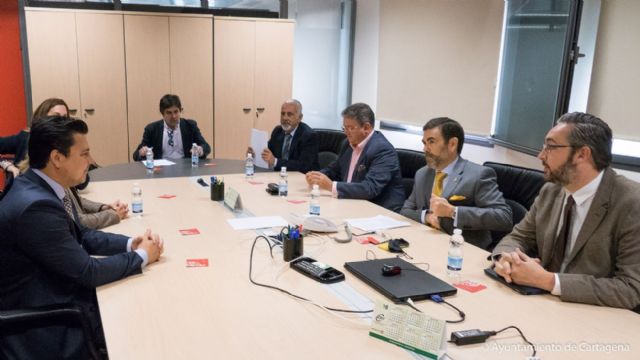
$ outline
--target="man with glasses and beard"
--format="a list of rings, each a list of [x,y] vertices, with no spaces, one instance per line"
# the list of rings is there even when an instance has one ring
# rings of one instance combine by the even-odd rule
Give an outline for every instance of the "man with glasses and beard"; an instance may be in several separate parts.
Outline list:
[[[639,310],[640,306],[640,223],[637,218],[640,211],[640,185],[616,173],[610,166],[611,161],[612,131],[606,123],[593,115],[575,112],[564,115],[557,120],[557,125],[547,133],[543,147],[538,156],[544,167],[545,179],[549,182],[544,186],[527,215],[498,245],[493,252],[495,271],[510,282],[544,289],[559,297],[563,301],[576,302]]]
[[[411,194],[402,207],[401,214],[452,235],[454,227],[462,229],[466,241],[472,244],[485,249],[491,244],[492,240],[490,231],[510,231],[512,227],[512,209],[506,204],[502,194],[498,189],[495,173],[493,169],[476,164],[460,157],[464,141],[464,130],[458,122],[446,117],[430,119],[423,128],[423,143],[427,165],[416,172],[414,186]]]

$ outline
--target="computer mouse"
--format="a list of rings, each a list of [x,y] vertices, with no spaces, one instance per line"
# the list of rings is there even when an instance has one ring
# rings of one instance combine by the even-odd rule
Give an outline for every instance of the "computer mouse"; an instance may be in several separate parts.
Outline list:
[[[402,270],[399,266],[390,265],[384,264],[382,268],[382,275],[385,276],[395,276],[400,274]]]

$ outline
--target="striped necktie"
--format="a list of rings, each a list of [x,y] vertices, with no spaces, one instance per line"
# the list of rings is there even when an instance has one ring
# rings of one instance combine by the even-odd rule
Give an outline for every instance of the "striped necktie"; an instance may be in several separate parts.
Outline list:
[[[288,160],[289,158],[289,151],[291,143],[292,137],[292,135],[290,134],[286,134],[285,137],[283,149],[282,158],[284,160]]]

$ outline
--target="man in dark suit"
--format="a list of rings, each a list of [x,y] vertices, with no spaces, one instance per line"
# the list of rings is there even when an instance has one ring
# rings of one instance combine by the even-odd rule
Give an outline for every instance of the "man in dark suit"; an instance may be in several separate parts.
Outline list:
[[[498,188],[495,170],[471,162],[459,156],[464,144],[464,130],[458,122],[446,117],[430,119],[423,128],[423,143],[427,165],[416,172],[414,187],[409,197],[404,203],[401,214],[452,235],[454,227],[462,229],[465,241],[482,248],[487,248],[492,240],[490,231],[510,231],[512,227],[512,213]]]
[[[498,244],[493,253],[496,272],[510,282],[544,289],[566,301],[632,309],[640,308],[640,223],[637,218],[640,211],[640,184],[618,175],[610,168],[612,139],[612,131],[606,123],[593,115],[582,113],[570,113],[562,116],[547,134],[541,151],[538,156],[542,162],[547,183],[541,190],[533,205],[522,221]]]
[[[193,143],[197,144],[197,153],[200,158],[205,158],[211,151],[210,146],[203,137],[197,125],[196,121],[188,119],[181,118],[181,114],[183,109],[179,97],[176,95],[167,94],[161,98],[159,106],[163,119],[150,123],[145,127],[142,141],[133,153],[133,161],[140,161],[146,158],[147,147],[152,147],[155,159],[159,159],[163,158],[167,159],[190,158]]]
[[[319,144],[316,133],[306,124],[301,122],[303,117],[302,109],[302,105],[298,100],[290,99],[283,103],[281,109],[281,114],[280,125],[275,127],[271,134],[268,144],[268,148],[264,149],[261,154],[262,159],[268,164],[270,168],[276,171],[280,171],[282,167],[286,167],[288,171],[298,171],[304,173],[313,170],[319,170],[318,155]],[[249,148],[247,152],[254,153],[253,149]]]
[[[144,266],[158,260],[163,248],[160,238],[148,230],[145,234],[134,238],[87,229],[74,220],[76,213],[69,198],[65,196],[65,189],[84,182],[91,159],[87,137],[87,125],[82,120],[54,117],[33,125],[28,150],[31,169],[15,180],[13,186],[1,203],[0,216],[0,310],[11,310],[65,304],[80,307],[88,316],[96,339],[104,341],[94,288],[141,272]],[[46,324],[41,327],[0,334],[0,358],[18,359],[63,358],[87,358],[81,330],[63,323]],[[105,256],[97,259],[91,255]]]
[[[331,191],[336,198],[358,199],[365,199],[396,212],[400,211],[405,197],[398,157],[395,149],[380,132],[374,131],[375,115],[368,105],[361,103],[357,103],[347,107],[342,113],[343,119],[343,128],[350,146],[344,146],[337,160],[324,169],[307,173],[306,180],[309,185],[318,184],[321,189]]]

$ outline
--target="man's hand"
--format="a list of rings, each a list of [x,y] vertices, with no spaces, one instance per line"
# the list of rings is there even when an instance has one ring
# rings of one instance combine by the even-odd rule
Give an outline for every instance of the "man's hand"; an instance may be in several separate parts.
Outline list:
[[[426,224],[436,229],[440,230],[441,228],[439,222],[438,216],[432,213],[427,212],[425,215],[425,224]]]
[[[164,246],[163,240],[159,236],[158,234],[154,234],[150,229],[147,229],[144,234],[136,237],[132,242],[131,250],[141,249],[146,250],[148,257],[148,265],[157,261],[164,250],[163,246]]]
[[[126,218],[128,214],[129,209],[128,208],[128,204],[120,201],[121,200],[116,200],[114,203],[107,205],[116,212],[118,216],[121,220]]]
[[[265,148],[262,153],[261,156],[264,161],[267,162],[269,167],[271,168],[274,166],[275,160],[276,159],[272,152],[267,148]]]
[[[311,171],[306,173],[305,177],[308,184],[310,187],[314,184],[318,184],[320,189],[326,190],[328,191],[332,191],[333,182],[330,178],[323,173],[318,171]]]
[[[196,154],[198,157],[202,157],[204,153],[202,146],[198,145],[196,145]]]
[[[503,252],[500,259],[495,265],[495,272],[504,277],[507,282],[513,282],[522,285],[540,288],[544,290],[551,291],[555,284],[555,278],[554,274],[544,269],[540,264],[540,259],[536,258],[532,258],[525,254],[519,248],[514,251],[509,253]]]
[[[438,217],[453,217],[453,213],[455,207],[448,202],[445,198],[432,194],[430,199],[430,203],[429,207],[430,211]]]
[[[139,150],[139,157],[141,158],[145,158],[148,148],[147,146],[142,146]]]

